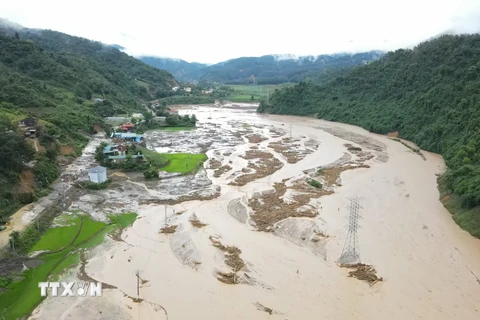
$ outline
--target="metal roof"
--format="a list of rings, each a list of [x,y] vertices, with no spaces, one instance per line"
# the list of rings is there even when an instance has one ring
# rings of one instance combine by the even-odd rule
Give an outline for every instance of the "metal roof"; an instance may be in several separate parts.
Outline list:
[[[96,166],[98,167],[91,168],[89,171],[89,173],[101,173],[105,172],[106,174],[106,168],[101,166]]]

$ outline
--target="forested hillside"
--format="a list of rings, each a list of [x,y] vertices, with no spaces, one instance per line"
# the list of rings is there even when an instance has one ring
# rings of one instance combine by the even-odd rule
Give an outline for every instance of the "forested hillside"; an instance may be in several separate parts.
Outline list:
[[[259,57],[243,57],[222,62],[209,66],[193,63],[189,63],[181,60],[177,65],[160,58],[144,57],[139,58],[143,61],[158,68],[164,68],[185,81],[194,80],[201,81],[216,82],[226,84],[246,84],[255,82],[258,84],[277,84],[291,82],[298,82],[310,77],[317,77],[321,73],[330,73],[340,68],[346,68],[367,63],[381,57],[384,53],[377,51],[372,51],[363,53],[295,57],[270,55]]]
[[[421,148],[443,154],[449,169],[440,182],[443,193],[453,192],[445,204],[454,214],[454,219],[463,227],[479,238],[480,236],[480,35],[463,35],[459,36],[444,36],[421,44],[412,50],[399,50],[389,53],[381,59],[364,66],[358,67],[334,80],[322,85],[303,82],[295,86],[277,91],[271,96],[269,104],[262,103],[257,112],[316,116],[323,119],[359,125],[371,131],[384,134],[389,132],[398,131],[401,137],[416,142]]]
[[[158,91],[167,90],[178,84],[169,73],[146,65],[140,61],[121,52],[117,49],[99,43],[53,31],[27,29],[7,24],[0,20],[0,132],[0,226],[12,212],[21,205],[33,201],[36,197],[46,194],[48,186],[58,175],[57,166],[60,160],[64,162],[79,154],[88,139],[87,135],[95,132],[96,128],[104,128],[103,116],[142,111],[141,100],[149,100],[155,97]],[[18,121],[31,116],[35,121],[29,138],[25,138],[27,128],[18,126]],[[100,98],[96,102],[91,98]]]
[[[208,66],[206,64],[198,63],[194,62],[190,63],[184,60],[178,59],[163,58],[148,56],[142,56],[138,58],[145,63],[156,68],[168,71],[177,79],[183,81],[197,80],[188,75],[195,73],[199,70]]]

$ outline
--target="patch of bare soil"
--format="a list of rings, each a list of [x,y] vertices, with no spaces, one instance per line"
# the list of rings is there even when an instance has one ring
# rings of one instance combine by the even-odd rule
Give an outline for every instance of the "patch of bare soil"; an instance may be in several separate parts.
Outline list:
[[[339,264],[340,267],[344,268],[355,269],[351,271],[349,271],[349,277],[354,277],[358,279],[366,282],[371,286],[372,286],[379,281],[383,281],[383,278],[376,275],[376,271],[373,266],[360,263],[356,263],[358,264]]]
[[[249,200],[249,205],[254,213],[250,216],[255,223],[257,230],[271,232],[274,224],[290,217],[313,217],[317,216],[317,212],[316,208],[306,206],[312,198],[317,198],[334,192],[315,188],[307,184],[306,181],[298,182],[291,187],[292,190],[297,192],[292,197],[291,201],[286,202],[283,197],[288,189],[285,183],[286,179],[279,183],[274,183],[275,192],[261,194],[260,196],[256,195]]]
[[[61,146],[60,147],[60,154],[63,155],[68,155],[70,154],[75,155],[75,149],[74,151],[73,147],[67,145],[63,145]]]
[[[175,233],[177,227],[176,225],[172,225],[170,226],[164,227],[160,229],[160,233],[168,234],[172,234]]]
[[[85,268],[87,261],[86,257],[84,252],[80,252],[80,261],[81,261],[79,270],[77,275],[79,280],[80,280],[84,282],[96,282],[96,280],[92,278],[86,273]],[[102,282],[102,289],[117,289],[117,287],[106,283]]]
[[[17,194],[19,194],[32,193],[34,189],[35,183],[35,179],[34,175],[32,171],[27,169],[22,171],[19,178],[19,182],[17,183],[16,190]]]
[[[253,134],[245,136],[247,138],[250,143],[259,143],[263,141],[268,140],[268,138],[258,134]]]
[[[200,221],[195,214],[193,214],[190,220],[191,225],[197,228],[202,228],[208,225]]]
[[[231,170],[233,168],[229,165],[224,165],[218,168],[218,169],[214,171],[214,177],[219,177],[225,173]]]
[[[324,169],[320,169],[317,173],[321,176],[323,177],[324,181],[328,186],[336,185],[341,186],[341,184],[337,183],[338,177],[339,178],[341,173],[344,171],[361,168],[370,168],[370,165],[361,164],[356,166],[350,165],[348,165],[340,167],[336,167]]]
[[[267,176],[272,174],[283,167],[283,163],[279,160],[275,158],[270,159],[262,159],[255,163],[249,163],[248,168],[254,169],[256,171],[253,173],[249,173],[242,175],[238,177],[233,181],[229,183],[230,185],[243,186],[250,182]]]
[[[217,279],[222,282],[228,284],[239,284],[240,278],[236,273],[245,267],[245,262],[240,258],[241,250],[234,246],[227,246],[223,245],[220,241],[211,236],[210,235],[210,240],[213,246],[217,248],[223,252],[225,256],[225,264],[231,268],[233,272],[226,273],[217,271]]]
[[[387,136],[391,138],[398,138],[399,134],[399,131],[395,131],[393,132],[387,133]]]
[[[222,166],[222,165],[221,161],[220,161],[216,159],[213,158],[209,160],[209,169],[217,169]]]
[[[256,159],[268,159],[273,158],[273,155],[271,153],[262,151],[254,150],[247,150],[244,156],[239,156],[247,160]]]

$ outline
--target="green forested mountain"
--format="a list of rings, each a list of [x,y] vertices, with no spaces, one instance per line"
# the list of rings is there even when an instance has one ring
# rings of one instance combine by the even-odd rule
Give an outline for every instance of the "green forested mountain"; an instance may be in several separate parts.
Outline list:
[[[420,44],[412,50],[399,50],[389,53],[379,60],[356,68],[323,85],[303,82],[295,86],[276,91],[271,97],[269,103],[262,103],[259,108],[259,112],[316,116],[323,119],[359,125],[373,132],[384,133],[399,131],[400,137],[416,142],[420,147],[443,155],[449,168],[441,183],[445,190],[454,193],[451,202],[446,204],[455,212],[454,219],[478,238],[480,235],[480,34],[455,36],[448,35]]]
[[[193,63],[189,63],[181,60],[176,65],[161,58],[143,57],[139,58],[146,63],[158,68],[162,68],[171,72],[180,79],[186,81],[192,80],[216,82],[227,84],[246,84],[251,83],[255,80],[259,84],[276,84],[290,82],[298,82],[312,76],[318,76],[319,73],[328,73],[337,69],[360,65],[378,59],[384,54],[378,51],[370,51],[370,52],[351,54],[342,54],[296,57],[291,56],[269,55],[258,57],[243,57],[226,61],[209,66]]]
[[[146,56],[142,56],[137,58],[149,65],[159,69],[165,70],[169,72],[177,79],[182,81],[199,80],[195,79],[188,75],[195,73],[201,69],[207,67],[207,64],[198,63],[194,62],[190,63],[184,60],[178,59],[162,58],[158,57]]]
[[[141,101],[153,99],[159,91],[165,91],[178,84],[169,73],[149,66],[134,58],[127,55],[112,47],[99,43],[53,31],[28,29],[0,21],[0,132],[0,223],[21,204],[31,202],[37,195],[44,194],[48,184],[57,177],[57,155],[61,153],[65,156],[77,155],[88,140],[85,134],[93,133],[95,126],[104,127],[103,116],[142,111]],[[27,117],[36,118],[34,139],[24,139],[25,129],[18,128],[18,121]],[[101,98],[102,102],[93,101],[92,98]],[[36,145],[37,153],[32,147]]]

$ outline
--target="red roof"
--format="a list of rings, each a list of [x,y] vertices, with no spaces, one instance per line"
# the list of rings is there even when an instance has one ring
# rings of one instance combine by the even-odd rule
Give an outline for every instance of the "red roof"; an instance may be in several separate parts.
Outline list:
[[[119,127],[120,130],[125,131],[129,129],[127,127],[122,125],[122,126]]]
[[[130,123],[126,123],[122,126],[129,128],[133,128],[136,126],[134,124]]]

